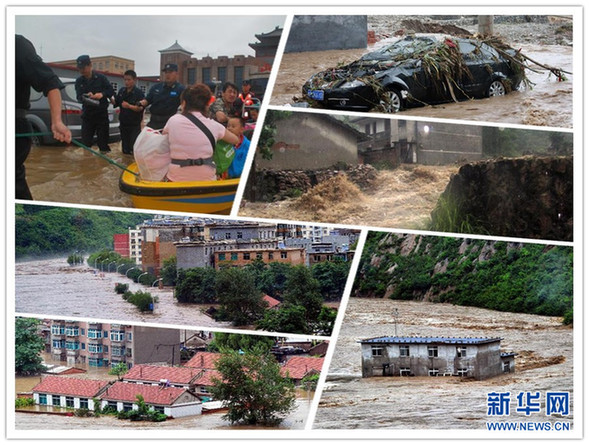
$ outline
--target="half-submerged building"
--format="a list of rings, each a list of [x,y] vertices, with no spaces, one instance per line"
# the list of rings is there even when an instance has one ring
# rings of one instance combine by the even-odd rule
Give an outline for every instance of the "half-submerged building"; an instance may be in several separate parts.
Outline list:
[[[463,338],[443,337],[379,337],[359,340],[362,350],[362,377],[383,376],[450,376],[471,377],[478,380],[489,378],[504,373],[515,371],[515,353],[501,353],[500,346],[501,338],[475,338],[467,337]]]

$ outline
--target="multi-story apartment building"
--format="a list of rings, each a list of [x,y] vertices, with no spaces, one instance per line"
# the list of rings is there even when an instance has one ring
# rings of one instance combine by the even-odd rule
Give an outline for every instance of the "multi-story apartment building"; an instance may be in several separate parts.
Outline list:
[[[305,264],[305,248],[273,248],[271,249],[238,249],[227,251],[217,251],[213,253],[213,264],[216,269],[226,266],[235,267],[243,267],[255,260],[261,260],[266,263],[273,262],[277,262],[286,263],[294,266]]]
[[[134,260],[137,265],[142,264],[142,253],[141,246],[143,238],[142,233],[140,229],[133,229],[129,228],[129,257]]]
[[[143,363],[162,362],[173,364],[179,364],[180,330],[95,322],[89,322],[62,320],[51,320],[50,325],[51,338],[50,349],[52,359],[66,362],[69,367],[82,363],[95,367],[110,366],[123,362],[131,367],[135,364]]]

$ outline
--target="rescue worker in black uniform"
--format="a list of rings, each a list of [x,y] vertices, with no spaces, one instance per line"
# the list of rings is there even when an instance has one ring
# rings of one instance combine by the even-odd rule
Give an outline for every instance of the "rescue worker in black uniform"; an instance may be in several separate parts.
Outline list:
[[[97,137],[97,145],[102,153],[106,153],[111,151],[108,145],[109,133],[109,127],[108,108],[111,98],[114,94],[114,90],[110,82],[106,76],[93,70],[91,61],[89,55],[82,55],[77,58],[77,66],[81,76],[76,79],[75,85],[77,100],[83,105],[82,120],[82,143],[90,148],[93,143],[95,133]]]
[[[175,64],[166,64],[163,69],[164,75],[164,81],[156,84],[151,87],[145,99],[140,102],[144,107],[150,106],[150,120],[147,125],[151,128],[158,130],[163,129],[169,118],[177,113],[180,103],[180,98],[185,87],[177,81],[178,75],[178,66]]]
[[[51,129],[54,139],[63,142],[71,143],[71,132],[63,123],[61,117],[61,90],[65,87],[49,66],[47,66],[37,54],[32,43],[21,35],[15,35],[16,45],[15,60],[16,76],[16,92],[15,96],[16,114],[16,134],[31,133],[33,129],[30,123],[26,118],[26,113],[30,106],[30,91],[31,87],[47,96],[49,104],[51,117]],[[16,171],[15,197],[19,199],[33,199],[27,184],[24,163],[30,151],[32,142],[30,137],[17,137],[15,144],[16,151],[15,156]]]
[[[143,92],[135,86],[137,76],[134,70],[127,70],[124,74],[124,78],[125,88],[120,89],[115,99],[115,107],[120,107],[119,117],[122,149],[123,154],[133,154],[133,147],[135,142],[141,131],[141,125],[143,118],[143,107],[140,103],[145,97]]]

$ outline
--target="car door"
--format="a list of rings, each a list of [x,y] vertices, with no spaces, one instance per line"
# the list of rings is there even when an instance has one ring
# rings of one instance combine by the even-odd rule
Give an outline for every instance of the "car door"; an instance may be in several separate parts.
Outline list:
[[[469,40],[459,40],[459,46],[463,60],[468,71],[467,74],[462,75],[460,84],[463,92],[467,97],[475,97],[485,95],[486,89],[490,83],[497,64],[498,54],[496,58],[482,43]]]

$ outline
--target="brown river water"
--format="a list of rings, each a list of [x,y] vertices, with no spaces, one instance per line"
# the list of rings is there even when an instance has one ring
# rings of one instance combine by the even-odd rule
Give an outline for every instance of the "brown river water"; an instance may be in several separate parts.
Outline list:
[[[574,410],[573,383],[573,329],[569,326],[563,326],[561,318],[505,312],[448,304],[380,299],[350,298],[332,359],[314,423],[314,428],[325,429],[339,428],[346,429],[485,429],[487,421],[493,421],[570,422],[572,431]],[[392,314],[395,308],[399,314],[397,326],[399,336],[501,337],[501,350],[516,352],[516,372],[480,381],[450,377],[361,377],[361,348],[358,340],[396,334]],[[516,393],[529,392],[540,392],[543,400],[547,391],[566,391],[570,393],[570,416],[547,417],[544,412],[532,414],[528,417],[511,407],[511,415],[500,419],[487,417],[487,394],[491,392],[512,392],[512,406]]]
[[[97,273],[87,265],[77,266],[69,266],[65,258],[22,262],[15,264],[15,309],[17,313],[38,314],[54,317],[83,317],[121,321],[176,324],[203,327],[230,327],[229,323],[216,321],[203,313],[210,305],[179,304],[173,297],[173,290],[168,288],[160,289],[154,287],[150,288],[136,283],[121,274],[114,272]],[[159,299],[153,313],[142,313],[133,305],[123,300],[121,296],[115,293],[114,288],[116,282],[128,283],[130,291],[146,290]]]

